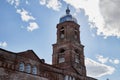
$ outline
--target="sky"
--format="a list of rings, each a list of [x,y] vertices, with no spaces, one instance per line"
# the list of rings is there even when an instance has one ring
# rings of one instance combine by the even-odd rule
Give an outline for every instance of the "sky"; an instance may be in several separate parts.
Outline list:
[[[9,51],[16,52],[20,52],[28,50],[32,50],[37,54],[40,59],[45,59],[46,63],[47,63],[51,64],[52,60],[52,44],[56,43],[56,26],[59,22],[60,17],[64,15],[65,15],[65,11],[68,4],[69,4],[70,9],[73,16],[77,18],[78,23],[80,26],[80,39],[82,43],[85,47],[84,50],[85,58],[85,62],[87,71],[87,75],[98,79],[99,80],[105,80],[109,77],[109,80],[120,80],[120,27],[120,0],[0,0],[0,48],[2,48]]]

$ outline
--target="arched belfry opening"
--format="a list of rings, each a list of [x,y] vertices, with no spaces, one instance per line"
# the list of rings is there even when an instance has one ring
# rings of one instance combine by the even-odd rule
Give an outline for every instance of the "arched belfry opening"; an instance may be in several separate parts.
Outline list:
[[[63,26],[60,30],[60,37],[62,40],[65,36],[64,28]]]

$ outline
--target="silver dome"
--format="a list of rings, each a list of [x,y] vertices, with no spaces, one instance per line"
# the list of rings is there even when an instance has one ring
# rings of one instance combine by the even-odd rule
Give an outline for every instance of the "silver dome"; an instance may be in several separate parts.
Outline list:
[[[67,21],[72,21],[76,23],[77,23],[77,19],[73,17],[70,13],[70,11],[68,7],[66,10],[66,15],[62,16],[60,19],[59,23],[61,23]]]

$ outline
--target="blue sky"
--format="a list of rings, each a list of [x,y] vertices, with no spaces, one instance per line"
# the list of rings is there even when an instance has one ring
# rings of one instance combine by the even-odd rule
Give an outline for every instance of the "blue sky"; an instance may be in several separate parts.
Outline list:
[[[1,9],[0,16],[0,48],[1,48],[14,52],[18,52],[25,51],[31,49],[41,58],[45,59],[47,63],[51,63],[52,57],[52,46],[56,41],[56,26],[59,22],[60,17],[64,15],[65,15],[65,10],[68,3],[70,6],[71,14],[77,18],[78,24],[80,24],[80,36],[82,44],[85,46],[84,51],[86,60],[85,60],[87,68],[87,75],[95,77],[100,80],[105,80],[108,78],[111,80],[120,80],[120,75],[119,77],[120,69],[120,26],[119,28],[120,22],[120,12],[119,7],[120,1],[114,0],[89,0],[91,1],[85,0],[33,0],[1,0],[0,3],[0,11]]]

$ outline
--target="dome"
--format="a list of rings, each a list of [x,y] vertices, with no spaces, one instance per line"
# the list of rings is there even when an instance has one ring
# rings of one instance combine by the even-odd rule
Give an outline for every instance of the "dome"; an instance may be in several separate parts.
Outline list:
[[[61,23],[67,21],[72,21],[76,23],[77,23],[77,19],[73,17],[70,13],[70,11],[68,7],[66,10],[66,15],[62,16],[60,19],[59,23]]]

